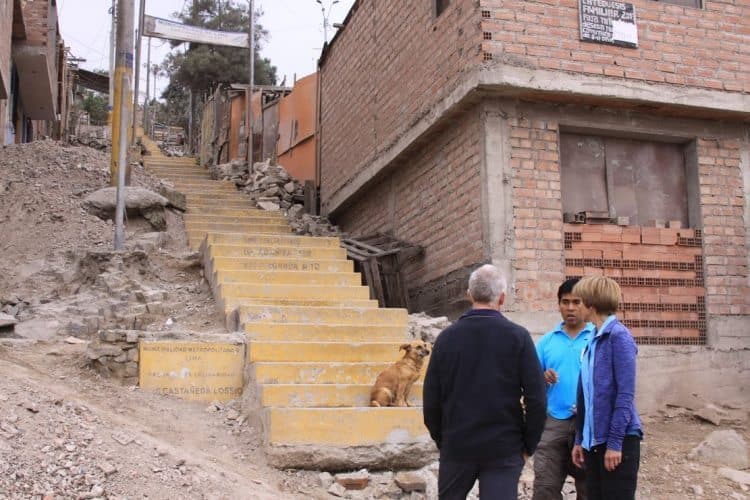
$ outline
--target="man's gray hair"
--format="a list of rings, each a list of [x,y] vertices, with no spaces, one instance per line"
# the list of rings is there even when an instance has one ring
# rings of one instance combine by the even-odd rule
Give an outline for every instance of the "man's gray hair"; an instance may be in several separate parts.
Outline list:
[[[485,303],[492,303],[497,302],[501,294],[505,293],[507,288],[507,283],[502,271],[495,266],[490,264],[485,264],[472,272],[469,279],[468,290],[474,302]]]

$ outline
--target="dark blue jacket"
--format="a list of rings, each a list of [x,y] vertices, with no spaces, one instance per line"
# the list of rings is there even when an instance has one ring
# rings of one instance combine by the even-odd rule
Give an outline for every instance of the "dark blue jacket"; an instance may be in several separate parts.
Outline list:
[[[468,312],[438,336],[431,355],[423,387],[424,422],[441,453],[441,457],[459,461],[481,462],[534,453],[542,433],[546,417],[546,389],[542,372],[534,345],[528,331],[493,310],[477,309]],[[522,396],[525,404],[525,412],[521,402]]]
[[[605,443],[607,448],[616,451],[621,451],[623,439],[627,435],[635,435],[642,436],[641,422],[635,407],[636,365],[637,347],[631,333],[615,318],[603,331],[598,332],[584,351],[584,364],[590,348],[594,346],[593,384],[594,428],[594,445]],[[577,396],[576,433],[576,444],[581,444],[585,417],[587,409],[582,386],[583,381],[579,379]]]

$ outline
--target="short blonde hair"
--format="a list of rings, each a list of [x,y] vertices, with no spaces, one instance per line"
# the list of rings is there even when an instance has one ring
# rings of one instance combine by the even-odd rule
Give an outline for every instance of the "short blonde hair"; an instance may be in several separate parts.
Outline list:
[[[612,279],[604,276],[589,276],[581,279],[574,287],[572,293],[580,298],[587,307],[591,307],[601,314],[615,314],[619,306],[621,298],[621,290],[619,284]]]

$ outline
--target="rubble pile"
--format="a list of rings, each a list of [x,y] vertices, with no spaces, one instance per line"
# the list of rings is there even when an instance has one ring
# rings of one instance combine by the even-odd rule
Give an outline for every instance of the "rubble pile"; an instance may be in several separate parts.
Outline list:
[[[450,326],[451,323],[446,316],[436,317],[430,316],[423,312],[408,315],[408,331],[411,338],[425,341],[433,344],[441,331]]]
[[[324,236],[344,236],[339,228],[331,223],[327,217],[311,215],[304,213],[304,186],[298,181],[292,178],[281,165],[272,165],[270,160],[255,163],[249,172],[246,161],[234,160],[228,163],[216,165],[209,167],[212,178],[234,182],[237,187],[248,194],[250,198],[259,208],[269,211],[282,211],[288,218],[295,234],[301,235]]]

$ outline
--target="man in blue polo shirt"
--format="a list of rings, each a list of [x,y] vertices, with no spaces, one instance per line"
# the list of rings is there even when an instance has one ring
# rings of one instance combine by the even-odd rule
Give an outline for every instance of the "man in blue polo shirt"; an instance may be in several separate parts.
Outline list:
[[[576,393],[581,367],[581,356],[593,333],[593,325],[584,321],[582,303],[580,298],[572,294],[573,287],[578,281],[577,277],[566,281],[558,288],[558,302],[563,321],[553,330],[546,334],[538,341],[536,348],[547,386],[548,414],[543,434],[534,457],[534,477],[533,500],[555,500],[563,498],[561,491],[567,475],[574,476],[578,500],[586,500],[584,472],[572,464],[571,453],[575,437],[575,415]]]

